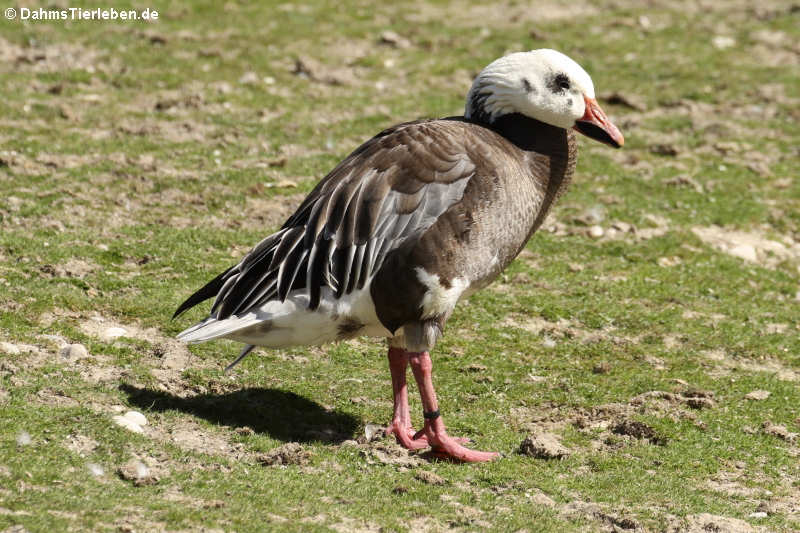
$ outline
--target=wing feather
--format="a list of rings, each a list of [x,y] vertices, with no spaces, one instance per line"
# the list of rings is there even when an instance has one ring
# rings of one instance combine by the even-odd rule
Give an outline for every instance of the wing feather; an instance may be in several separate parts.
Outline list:
[[[476,165],[465,148],[464,125],[451,121],[423,121],[399,125],[378,135],[357,149],[320,182],[278,232],[261,241],[240,263],[229,269],[191,297],[179,308],[180,312],[216,294],[212,310],[218,320],[247,311],[272,299],[285,300],[293,290],[303,289],[308,292],[310,309],[318,308],[323,287],[329,287],[338,298],[363,287],[380,267],[387,254],[407,241],[419,238],[444,212],[461,199],[468,181],[474,174]]]

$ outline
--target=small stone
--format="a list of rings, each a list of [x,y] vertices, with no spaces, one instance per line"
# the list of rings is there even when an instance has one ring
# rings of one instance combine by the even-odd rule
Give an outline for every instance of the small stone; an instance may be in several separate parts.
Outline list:
[[[532,457],[544,459],[560,459],[569,456],[571,452],[559,442],[555,436],[549,433],[543,433],[532,434],[526,437],[521,444],[519,449],[519,453]]]
[[[119,327],[109,327],[102,333],[101,338],[102,340],[107,342],[126,335],[127,331],[123,328]]]
[[[379,42],[393,47],[403,49],[411,47],[411,42],[407,39],[399,35],[393,31],[388,30],[381,33]]]
[[[17,445],[22,446],[26,446],[32,444],[32,439],[30,434],[27,431],[23,430],[18,433],[16,440]]]
[[[135,411],[128,411],[122,416],[132,422],[141,426],[147,425],[148,422],[146,418],[142,413]]]
[[[769,391],[761,390],[754,390],[745,395],[744,398],[750,400],[754,400],[758,401],[767,399],[771,394]]]
[[[143,433],[144,431],[140,425],[134,422],[123,416],[116,415],[112,417],[112,421],[118,425],[135,433]]]
[[[0,352],[2,352],[11,355],[17,355],[21,353],[19,347],[14,344],[7,342],[0,342]]]
[[[588,232],[589,236],[593,238],[598,239],[604,236],[605,233],[602,227],[598,225],[594,225],[589,227]]]
[[[87,348],[83,345],[78,343],[65,346],[60,350],[60,354],[63,359],[71,361],[76,361],[88,357],[89,355]]]
[[[433,485],[442,485],[446,484],[446,480],[442,477],[435,473],[427,470],[420,470],[415,473],[415,478],[425,483]]]
[[[750,518],[765,518],[769,515],[765,512],[761,511],[751,513],[747,516]]]

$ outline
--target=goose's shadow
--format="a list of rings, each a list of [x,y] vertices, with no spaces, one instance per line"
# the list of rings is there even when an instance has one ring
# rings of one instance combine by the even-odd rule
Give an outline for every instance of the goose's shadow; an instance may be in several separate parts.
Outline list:
[[[283,442],[340,442],[352,438],[360,420],[348,413],[326,409],[318,403],[288,391],[266,388],[247,388],[233,392],[218,394],[200,394],[188,397],[183,397],[166,392],[122,383],[120,390],[127,394],[130,404],[144,410],[159,412],[174,410],[190,414],[217,424],[235,427],[248,427],[258,433],[263,433]]]

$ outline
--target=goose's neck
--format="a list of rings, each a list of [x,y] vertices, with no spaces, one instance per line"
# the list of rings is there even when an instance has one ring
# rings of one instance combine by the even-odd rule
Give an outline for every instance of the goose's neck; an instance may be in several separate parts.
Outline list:
[[[530,233],[540,226],[553,203],[562,195],[571,180],[577,161],[577,143],[573,131],[550,125],[523,115],[515,113],[502,116],[487,126],[511,142],[526,153],[531,172],[530,176],[544,185],[545,195],[538,215]]]
[[[488,126],[523,150],[536,152],[550,156],[567,155],[570,133],[562,128],[545,123],[518,113],[513,113],[500,116]]]

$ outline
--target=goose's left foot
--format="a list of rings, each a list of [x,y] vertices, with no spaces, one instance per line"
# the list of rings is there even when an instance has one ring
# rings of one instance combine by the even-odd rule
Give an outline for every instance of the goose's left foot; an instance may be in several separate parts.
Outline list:
[[[500,454],[493,452],[485,452],[470,450],[459,443],[464,439],[457,439],[448,435],[438,409],[438,403],[432,381],[432,362],[428,352],[407,352],[409,361],[422,398],[425,420],[425,425],[413,438],[420,439],[424,437],[436,456],[464,462],[482,462],[494,460]]]

